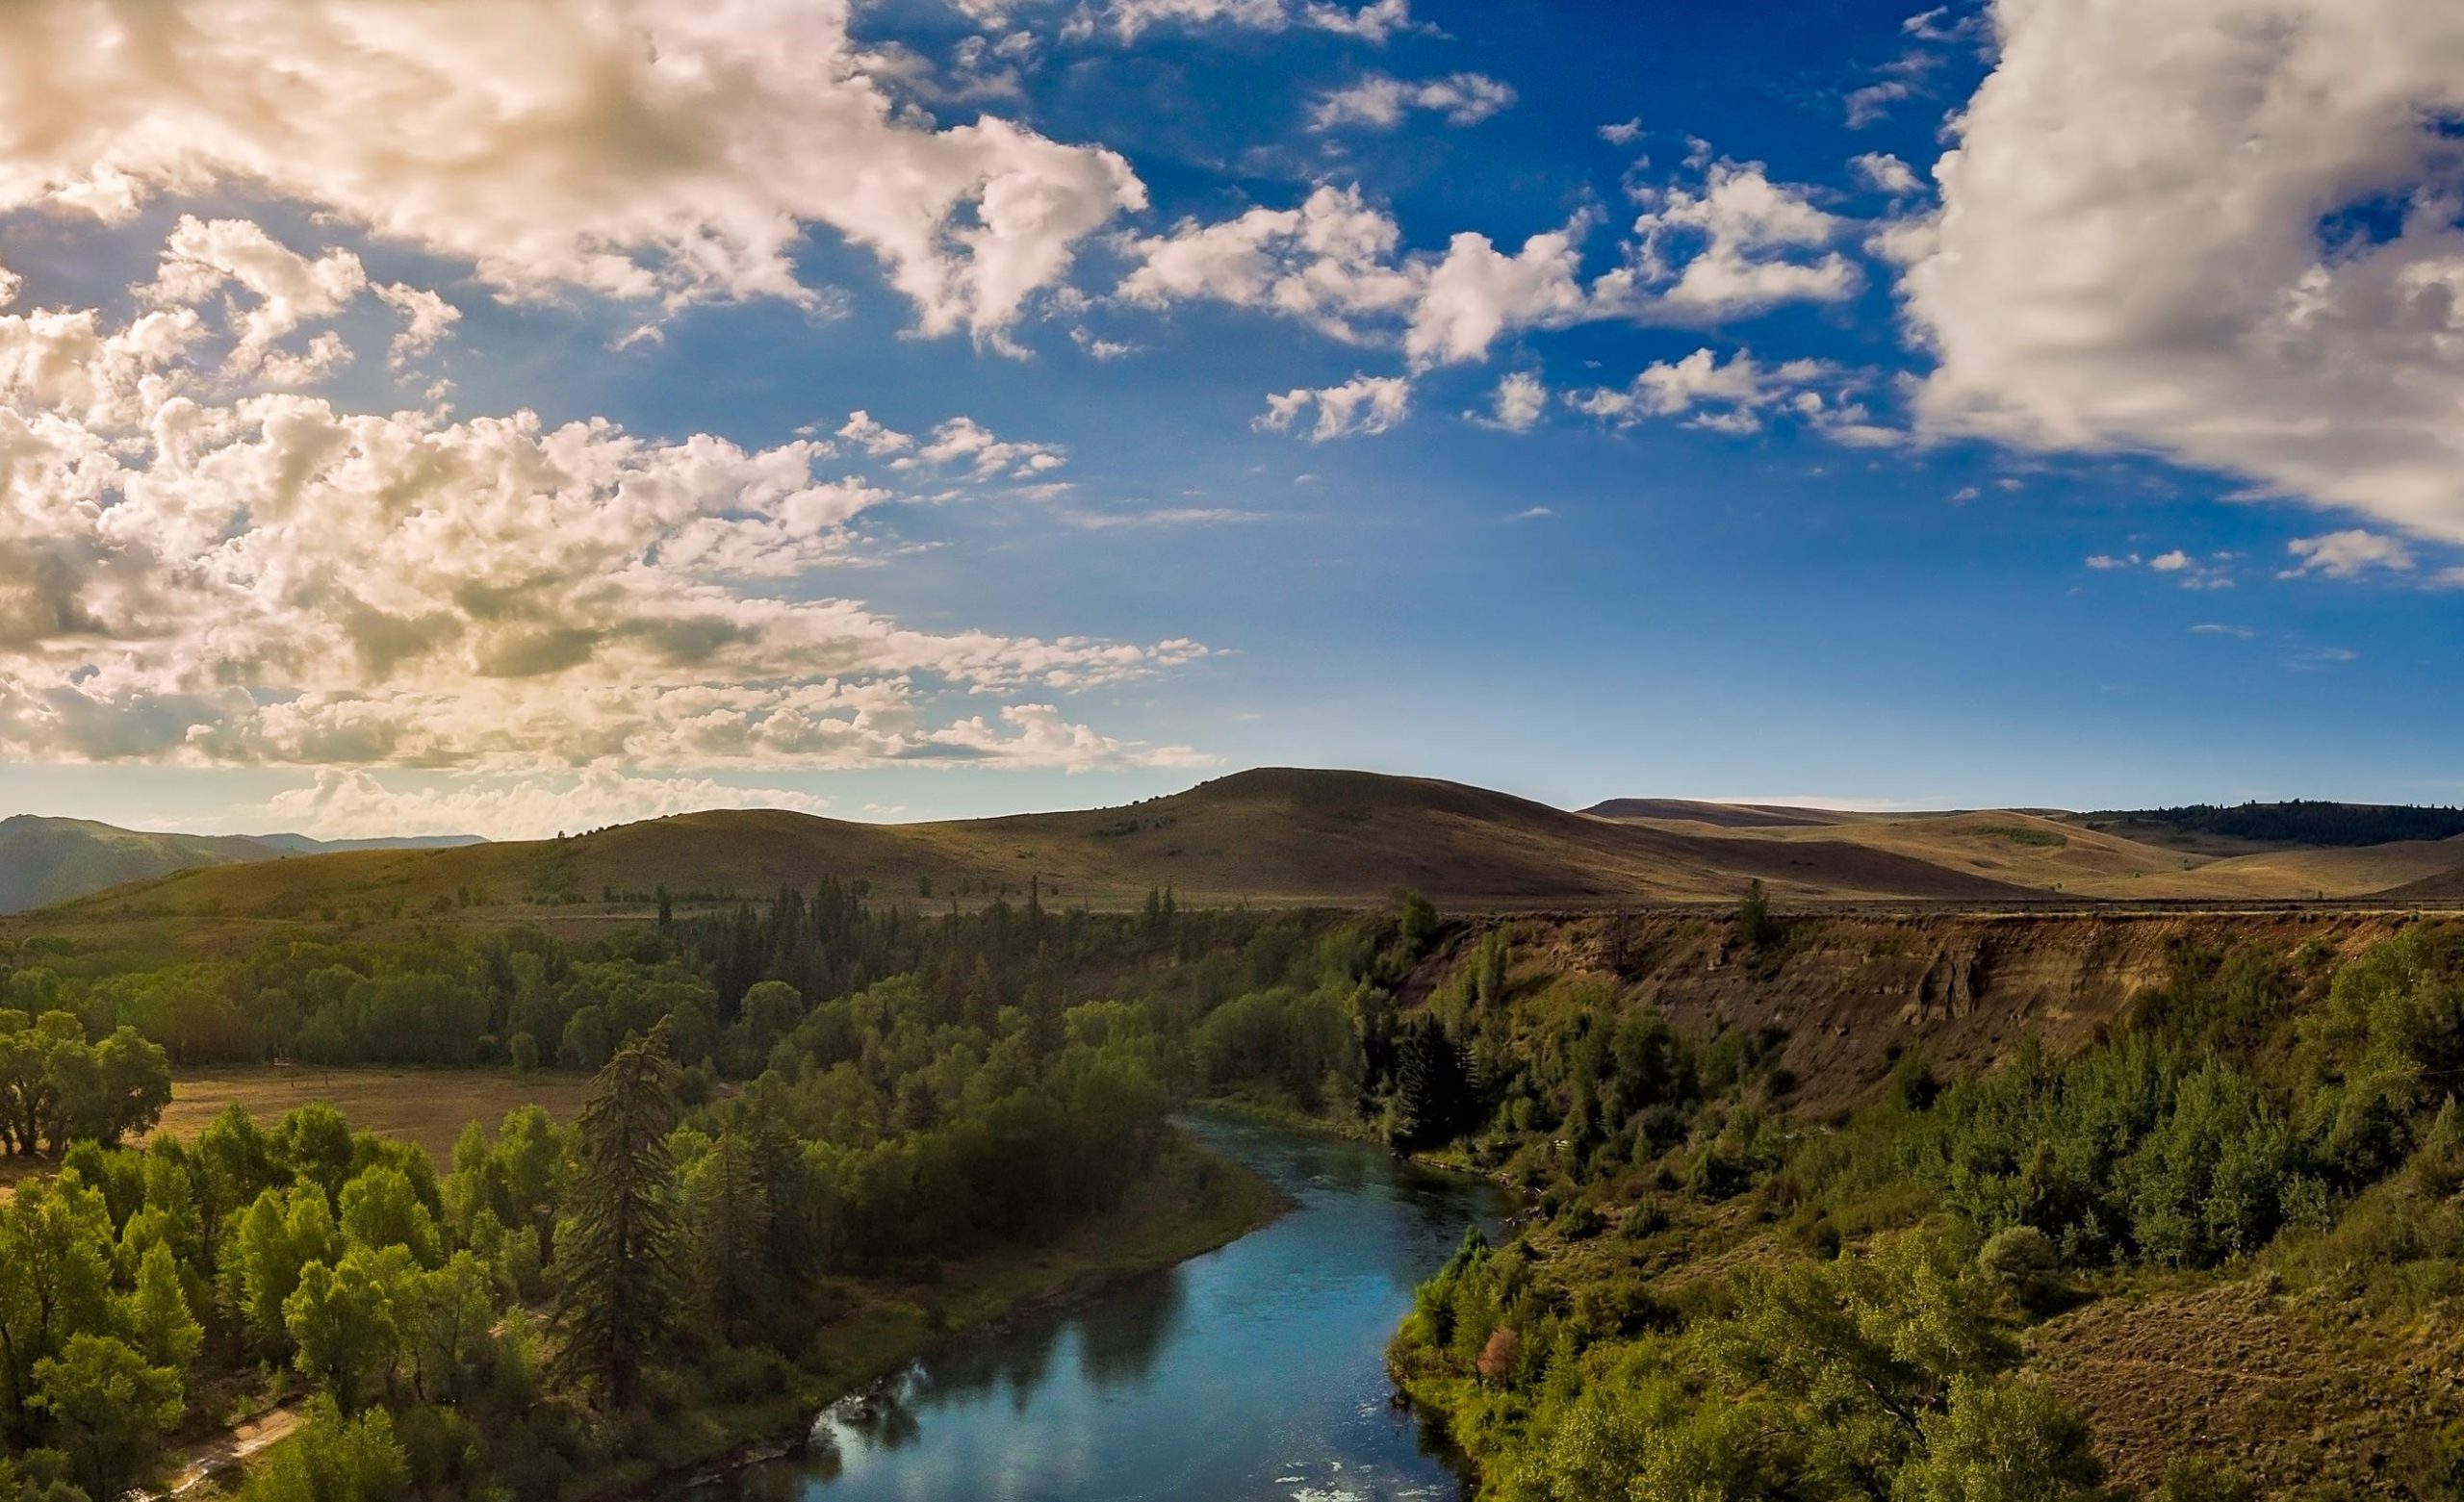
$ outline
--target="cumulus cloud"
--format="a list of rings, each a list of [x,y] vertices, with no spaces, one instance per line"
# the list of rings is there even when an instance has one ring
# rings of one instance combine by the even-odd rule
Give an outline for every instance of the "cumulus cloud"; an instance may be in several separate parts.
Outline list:
[[[2411,549],[2396,538],[2357,528],[2289,540],[2286,550],[2299,562],[2278,575],[2287,578],[2315,573],[2341,579],[2356,579],[2373,571],[2409,573],[2417,566]]]
[[[1919,419],[1932,432],[1980,435],[2034,449],[2152,450],[2179,462],[2250,477],[2274,493],[2353,511],[2424,537],[2464,542],[2464,144],[2451,126],[2464,112],[2464,8],[2401,0],[2152,0],[2118,7],[2088,0],[2003,0],[1993,8],[1999,62],[1957,121],[1957,146],[1938,163],[1939,211],[1891,238],[1911,325],[1936,363],[1918,396]]]
[[[1599,127],[1597,132],[1601,139],[1608,143],[1622,146],[1630,144],[1640,137],[1642,128],[1639,116],[1623,121],[1604,124]]]
[[[1592,388],[1568,392],[1564,399],[1570,407],[1622,427],[1654,419],[1681,419],[1684,426],[1735,435],[1759,432],[1771,418],[1783,415],[1834,442],[1859,447],[1886,446],[1903,441],[1907,435],[1873,422],[1866,409],[1851,395],[1856,381],[1824,362],[1801,359],[1767,366],[1741,350],[1723,361],[1712,349],[1703,347],[1677,361],[1656,363],[1642,369],[1628,386]]]
[[[1889,153],[1863,153],[1852,159],[1850,165],[1863,182],[1874,190],[1899,197],[1915,196],[1923,191],[1923,182],[1907,163]]]
[[[1407,415],[1411,387],[1407,378],[1359,375],[1338,386],[1319,389],[1298,388],[1268,397],[1268,409],[1254,422],[1262,431],[1289,431],[1313,408],[1317,420],[1308,435],[1313,442],[1324,442],[1333,438],[1381,434],[1402,421]]]
[[[1071,29],[1081,34],[1093,32],[1099,25],[1124,42],[1135,40],[1144,30],[1163,23],[1191,26],[1226,25],[1276,32],[1294,26],[1336,33],[1381,45],[1397,32],[1412,27],[1408,0],[1373,0],[1354,6],[1317,0],[1295,3],[1291,0],[1106,0],[1099,13],[1083,11]]]
[[[1078,242],[1120,211],[1143,207],[1143,187],[1116,153],[1055,141],[992,115],[946,130],[895,109],[848,34],[849,0],[718,0],[686,8],[642,0],[511,0],[478,7],[398,0],[189,0],[143,7],[67,1],[0,8],[0,47],[21,84],[0,100],[0,210],[38,207],[122,221],[149,197],[233,186],[304,201],[390,238],[471,262],[484,281],[517,293],[573,285],[634,299],[776,296],[809,305],[817,294],[797,283],[791,255],[808,225],[825,225],[878,256],[930,335],[963,329],[998,344],[1030,296],[1065,275]]]
[[[502,773],[617,760],[636,769],[863,765],[911,760],[1101,764],[1186,754],[1115,741],[1059,717],[1052,697],[1188,663],[1206,649],[1185,639],[1144,644],[909,628],[857,601],[776,587],[851,555],[860,519],[894,495],[860,475],[824,472],[834,447],[814,438],[754,450],[713,437],[654,442],[600,419],[552,426],[528,412],[450,422],[435,413],[353,414],[300,394],[230,390],[196,365],[212,328],[195,307],[153,308],[114,329],[93,309],[0,316],[0,754],[20,759],[459,768]],[[1045,471],[1062,456],[955,418],[902,458],[970,481]],[[1034,699],[946,722],[932,712],[948,693]],[[232,318],[244,342],[252,308]]]
[[[1834,302],[1852,296],[1862,283],[1860,271],[1846,256],[1828,247],[1843,233],[1847,222],[1816,206],[1804,189],[1771,182],[1761,165],[1722,160],[1708,164],[1700,189],[1676,186],[1639,190],[1643,210],[1633,227],[1636,242],[1634,265],[1614,276],[1630,302],[1648,290],[1652,311],[1660,318],[1711,321],[1750,315],[1791,301]]]
[[[2202,559],[2177,547],[2149,556],[2135,551],[2122,554],[2098,553],[2086,558],[2085,566],[2094,572],[2143,570],[2165,577],[2184,589],[2208,591],[2230,589],[2236,585],[2231,567],[2235,554],[2219,552]]]
[[[1473,414],[1473,420],[1482,425],[1508,432],[1523,433],[1531,430],[1545,411],[1549,393],[1539,376],[1519,370],[1505,375],[1496,388],[1492,415]]]
[[[1816,361],[1795,361],[1768,368],[1741,350],[1723,362],[1711,349],[1701,348],[1678,361],[1657,363],[1644,369],[1627,388],[1595,388],[1567,394],[1567,404],[1581,412],[1627,426],[1648,418],[1684,417],[1687,425],[1727,432],[1752,432],[1761,428],[1764,413],[1791,399],[1826,369]]]
[[[1510,107],[1518,97],[1512,87],[1476,72],[1458,72],[1441,79],[1412,82],[1372,71],[1351,84],[1321,94],[1311,110],[1311,127],[1322,132],[1352,123],[1384,130],[1399,126],[1409,112],[1417,110],[1440,114],[1450,125],[1472,126]]]
[[[1419,368],[1481,359],[1499,337],[1514,329],[1574,322],[1591,311],[1592,297],[1579,281],[1578,242],[1591,221],[1582,216],[1563,229],[1531,236],[1511,256],[1476,232],[1455,235],[1443,255],[1399,254],[1400,230],[1392,216],[1366,202],[1357,187],[1321,186],[1294,210],[1254,209],[1214,225],[1185,220],[1167,235],[1130,239],[1124,247],[1138,262],[1116,289],[1122,300],[1158,308],[1179,300],[1211,299],[1295,317],[1346,343],[1367,342],[1380,322],[1394,338],[1394,325],[1413,364]]]

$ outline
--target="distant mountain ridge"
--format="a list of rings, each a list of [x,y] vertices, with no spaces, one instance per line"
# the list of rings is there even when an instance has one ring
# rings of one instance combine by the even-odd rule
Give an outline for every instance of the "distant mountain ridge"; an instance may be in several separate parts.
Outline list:
[[[276,833],[248,836],[252,840],[288,853],[307,854],[352,851],[446,849],[487,843],[486,837],[471,834],[456,834],[321,840],[296,833]]]
[[[211,836],[134,830],[93,821],[23,814],[0,818],[0,914],[62,903],[119,884],[163,877],[176,871],[279,860],[294,856],[365,848],[406,849],[479,843],[478,836],[453,835],[404,841],[321,841],[292,833],[253,836]]]

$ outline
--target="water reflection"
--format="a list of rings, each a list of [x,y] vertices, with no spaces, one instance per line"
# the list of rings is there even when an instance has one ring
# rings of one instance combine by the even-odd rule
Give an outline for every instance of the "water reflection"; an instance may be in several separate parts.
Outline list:
[[[1293,1214],[1227,1248],[1171,1269],[1116,1283],[1070,1304],[1030,1311],[913,1365],[876,1391],[843,1401],[817,1420],[808,1453],[682,1493],[700,1502],[861,1502],[865,1499],[1166,1499],[1187,1502],[1275,1497],[1316,1502],[1457,1497],[1460,1489],[1433,1435],[1395,1401],[1380,1353],[1415,1285],[1442,1261],[1474,1220],[1496,1221],[1504,1205],[1487,1186],[1418,1171],[1370,1147],[1208,1116],[1189,1125],[1214,1147],[1265,1174],[1298,1203]]]

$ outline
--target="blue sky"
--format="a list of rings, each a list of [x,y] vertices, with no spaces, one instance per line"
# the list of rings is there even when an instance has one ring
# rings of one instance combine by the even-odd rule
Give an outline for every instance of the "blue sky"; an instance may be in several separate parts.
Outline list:
[[[27,32],[63,76],[147,98],[144,66],[239,79],[175,111],[19,97],[0,116],[1,394],[25,433],[91,446],[83,471],[18,470],[0,557],[0,807],[192,828],[530,834],[718,802],[779,802],[844,817],[941,817],[1122,802],[1253,764],[1355,766],[1452,777],[1571,804],[1628,795],[1848,801],[1876,806],[2119,805],[2286,797],[2464,802],[2454,660],[2464,537],[2464,152],[2454,142],[2464,20],[2424,0],[2157,0],[2121,18],[2088,0],[1726,7],[1304,0],[888,0],[861,6],[735,0],[698,19],[537,2],[489,7],[490,61],[468,78],[451,37],[277,7],[258,37],[131,62]],[[497,112],[457,145],[387,112],[449,75]],[[250,70],[314,81],[267,111],[241,100]],[[587,78],[539,50],[547,38],[625,62]],[[2290,43],[2248,51],[2259,13],[2297,14]],[[2294,85],[2342,76],[2351,98],[2323,112]]]

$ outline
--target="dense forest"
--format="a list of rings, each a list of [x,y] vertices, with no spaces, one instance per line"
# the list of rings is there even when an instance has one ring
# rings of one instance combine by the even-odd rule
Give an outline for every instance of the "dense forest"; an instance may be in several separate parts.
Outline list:
[[[2439,806],[2379,805],[2298,800],[2270,803],[2248,802],[2237,805],[2194,804],[2163,809],[2085,815],[2087,821],[2100,826],[2109,822],[2160,826],[2181,832],[2261,842],[2334,847],[2360,847],[2407,841],[2438,841],[2464,835],[2464,808]]]
[[[295,935],[234,962],[147,969],[39,940],[0,960],[23,1034],[162,1046],[173,1062],[283,1057],[597,1070],[595,1104],[570,1131],[530,1110],[463,1143],[448,1174],[312,1107],[266,1132],[232,1114],[191,1146],[74,1147],[53,1187],[21,1191],[0,1221],[7,1248],[0,1278],[0,1355],[23,1461],[0,1497],[95,1495],[140,1473],[154,1437],[265,1374],[319,1392],[319,1437],[250,1484],[281,1498],[554,1492],[623,1460],[625,1416],[782,1391],[799,1366],[798,1338],[845,1316],[811,1275],[924,1268],[971,1246],[1050,1236],[1106,1207],[1169,1150],[1162,1120],[1174,1099],[1235,1098],[1490,1174],[1528,1196],[1505,1244],[1470,1240],[1423,1290],[1390,1353],[1399,1381],[1452,1430],[1488,1495],[1532,1502],[1662,1498],[2039,1498],[2451,1495],[2464,1484],[2464,1413],[2408,1424],[2350,1475],[2323,1453],[2304,1492],[2278,1486],[2269,1458],[2183,1452],[2128,1478],[2106,1474],[2081,1409],[2046,1379],[2037,1342],[2068,1311],[2249,1280],[2350,1327],[2451,1333],[2464,1288],[2464,1122],[2450,1096],[2464,1066],[2464,929],[2424,923],[2356,953],[2176,947],[2168,979],[2087,1051],[2060,1058],[2026,1041],[1990,1073],[1941,1072],[1910,1046],[1857,1108],[1816,1117],[1797,1108],[1779,1029],[1681,1028],[1649,1005],[1608,923],[1602,955],[1572,955],[1547,923],[1450,924],[1409,893],[1378,913],[1189,911],[1158,892],[1142,912],[1104,915],[1018,905],[933,915],[828,885],[579,946],[529,929],[349,943]],[[1766,975],[1799,948],[1807,925],[1752,901],[1717,929],[1733,964]],[[306,1473],[358,1456],[388,1478],[374,1490]]]

